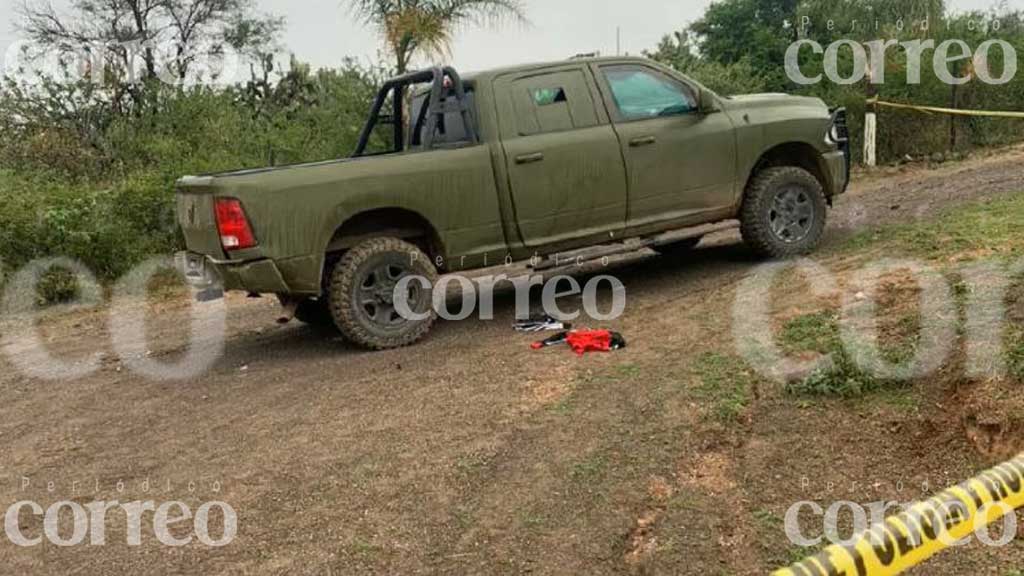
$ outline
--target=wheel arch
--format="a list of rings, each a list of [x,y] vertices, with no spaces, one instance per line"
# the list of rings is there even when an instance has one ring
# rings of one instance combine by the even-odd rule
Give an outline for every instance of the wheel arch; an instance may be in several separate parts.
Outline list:
[[[444,250],[442,238],[436,228],[428,219],[418,212],[401,207],[383,207],[364,210],[348,217],[341,223],[336,226],[324,249],[325,254],[340,252],[350,249],[360,242],[370,237],[384,235],[396,237],[410,242],[432,257],[443,254]]]
[[[381,207],[361,211],[349,216],[334,228],[322,251],[321,278],[326,271],[328,263],[364,240],[378,236],[391,236],[410,242],[422,250],[433,260],[438,256],[445,254],[443,240],[437,229],[428,219],[418,212],[404,208],[394,207]]]
[[[798,167],[806,170],[814,176],[820,183],[827,199],[830,204],[834,193],[834,188],[828,168],[823,155],[816,147],[806,142],[798,141],[792,141],[775,145],[764,152],[754,164],[747,177],[744,186],[744,191],[763,169],[775,167]]]

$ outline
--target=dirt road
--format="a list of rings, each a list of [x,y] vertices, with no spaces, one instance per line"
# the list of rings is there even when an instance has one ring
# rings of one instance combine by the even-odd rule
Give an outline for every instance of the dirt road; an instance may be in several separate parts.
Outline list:
[[[237,538],[224,547],[160,545],[144,522],[141,546],[128,546],[124,513],[109,511],[104,545],[18,547],[0,539],[0,564],[18,574],[270,574],[569,573],[759,574],[805,554],[786,540],[781,519],[794,502],[913,500],[970,475],[986,463],[965,439],[952,406],[941,405],[942,392],[915,390],[913,403],[868,400],[804,402],[757,383],[737,420],[726,423],[707,416],[712,395],[699,381],[718,354],[732,354],[731,309],[735,285],[755,266],[734,233],[722,233],[685,258],[668,260],[641,253],[616,261],[608,270],[627,285],[627,313],[606,326],[624,333],[631,346],[613,354],[576,358],[565,349],[530,351],[531,338],[511,331],[514,297],[504,293],[496,303],[496,320],[440,323],[427,341],[411,349],[368,354],[304,325],[277,326],[273,301],[229,298],[229,333],[224,352],[209,371],[183,382],[142,378],[111,351],[107,309],[48,315],[40,327],[48,350],[61,360],[99,358],[99,369],[74,381],[28,378],[10,354],[0,357],[0,503],[77,501],[183,501],[194,511],[205,501],[226,501],[237,513]],[[930,217],[952,205],[1024,191],[1024,148],[931,169],[913,167],[865,176],[838,202],[818,261],[842,269],[850,256],[837,249],[855,231]],[[1024,564],[1024,545],[1014,544],[996,550],[972,547],[932,563],[922,574],[1004,574]],[[151,303],[148,358],[169,362],[178,358],[187,335],[187,306],[182,298]],[[42,519],[22,512],[24,534],[42,535]],[[751,378],[748,370],[724,365],[723,382]],[[7,323],[9,352],[28,342]],[[180,536],[192,532],[191,522],[174,526]]]

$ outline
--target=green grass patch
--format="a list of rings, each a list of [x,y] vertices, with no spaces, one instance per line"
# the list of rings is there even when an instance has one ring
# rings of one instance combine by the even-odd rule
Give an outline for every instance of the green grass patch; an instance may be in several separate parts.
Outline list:
[[[370,541],[359,537],[357,537],[349,542],[349,550],[354,554],[358,556],[369,557],[375,556],[383,551],[382,547]]]
[[[831,354],[832,360],[831,364],[816,370],[803,379],[786,385],[786,392],[795,396],[855,398],[883,390],[891,390],[896,386],[895,382],[877,378],[869,371],[862,369],[844,347],[840,336],[839,319],[836,311],[828,310],[795,317],[783,326],[779,339],[780,345],[786,353],[815,352],[825,355]],[[900,317],[894,324],[893,334],[879,340],[880,354],[884,360],[895,363],[904,363],[911,360],[916,349],[917,322],[915,316]],[[906,403],[905,399],[893,400],[901,405]]]
[[[880,351],[883,358],[890,362],[902,364],[912,360],[920,343],[920,332],[921,328],[918,316],[914,315],[904,315],[897,318],[891,324],[889,333],[880,335]]]
[[[909,387],[892,387],[886,389],[886,393],[879,396],[878,398],[880,402],[897,410],[898,411],[911,412],[920,407],[920,396],[916,394],[915,390]]]
[[[1024,193],[1005,198],[953,208],[941,214],[937,219],[887,227],[862,233],[847,241],[845,248],[852,251],[880,247],[891,248],[899,252],[934,260],[974,260],[986,257],[1012,257],[1024,255],[1024,236],[1020,232],[1020,223],[1024,217]]]
[[[460,455],[455,462],[455,468],[461,475],[473,475],[486,468],[491,462],[492,458],[492,454],[484,452],[475,452],[468,454]]]
[[[522,511],[519,516],[519,522],[522,527],[528,531],[543,528],[547,522],[547,518],[543,515],[532,511]]]
[[[970,283],[956,269],[958,263],[982,261],[1006,262],[1024,256],[1024,236],[1018,229],[1024,215],[1024,192],[998,199],[948,208],[936,218],[878,229],[859,234],[846,242],[844,249],[849,251],[870,250],[934,261],[937,269],[949,275],[955,303],[962,314],[971,290]],[[884,387],[885,383],[874,382],[856,369],[847,357],[837,357],[837,367],[814,375],[806,381],[791,387],[796,392],[839,393],[846,396]],[[904,363],[910,360],[921,343],[919,338],[920,318],[913,314],[891,319],[881,335],[881,356],[889,362]],[[1011,325],[1005,337],[1005,356],[1011,377],[1024,380],[1024,327]],[[965,336],[965,325],[959,320],[956,325],[958,337]],[[799,340],[800,330],[797,326],[795,339]]]
[[[861,371],[843,349],[840,337],[837,312],[829,310],[799,316],[791,319],[784,325],[779,338],[781,347],[788,353],[805,352],[809,351],[833,355],[833,362],[831,366],[814,371],[803,380],[787,384],[786,391],[791,394],[801,396],[825,396],[856,397],[879,388],[879,384],[871,375]]]
[[[570,470],[570,476],[573,482],[580,484],[591,484],[596,482],[603,476],[608,464],[607,458],[602,454],[595,454],[575,463]]]
[[[1017,326],[1012,326],[1006,339],[1006,353],[1007,367],[1010,373],[1015,379],[1024,381],[1024,328]]]
[[[700,356],[692,369],[699,380],[695,393],[699,399],[712,404],[712,413],[716,419],[725,422],[735,422],[751,402],[752,389],[755,384],[755,375],[743,361],[737,357],[713,352],[709,352]]]
[[[827,353],[837,348],[839,344],[838,318],[836,312],[830,310],[810,314],[802,315],[792,319],[785,324],[779,336],[779,344],[785,352],[790,354],[809,351],[823,353]]]
[[[882,389],[888,382],[877,379],[871,374],[861,369],[846,351],[841,347],[832,351],[832,361],[831,365],[816,370],[802,380],[795,382],[788,383],[785,388],[786,392],[793,395],[820,396],[829,396],[845,398],[856,398]]]

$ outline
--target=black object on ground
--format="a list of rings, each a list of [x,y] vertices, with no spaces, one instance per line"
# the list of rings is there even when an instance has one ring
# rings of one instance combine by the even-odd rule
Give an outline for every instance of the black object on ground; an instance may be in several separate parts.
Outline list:
[[[536,342],[531,345],[531,348],[535,350],[566,343],[570,332],[562,332],[544,340]]]
[[[547,315],[535,317],[525,320],[519,320],[513,324],[513,328],[519,332],[536,332],[558,330],[569,330],[572,326],[570,323],[564,322]]]

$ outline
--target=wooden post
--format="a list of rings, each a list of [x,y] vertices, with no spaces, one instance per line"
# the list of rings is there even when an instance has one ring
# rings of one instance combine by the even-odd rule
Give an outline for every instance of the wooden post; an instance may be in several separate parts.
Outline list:
[[[863,161],[866,166],[873,167],[877,165],[877,106],[873,103],[866,105],[864,127],[865,127],[864,140],[864,148]],[[873,81],[873,72],[869,63],[868,68],[866,94],[868,102],[877,97],[877,88]]]
[[[955,151],[957,147],[958,134],[957,133],[957,116],[954,114],[950,114],[950,152]],[[958,85],[954,82],[951,86],[951,103],[950,107],[953,109],[958,109]],[[959,75],[960,67],[958,62],[954,64],[954,71],[953,76],[955,77]]]
[[[877,165],[876,148],[877,126],[877,116],[873,104],[871,109],[865,113],[865,133],[864,156],[864,162],[866,166],[873,167]]]

